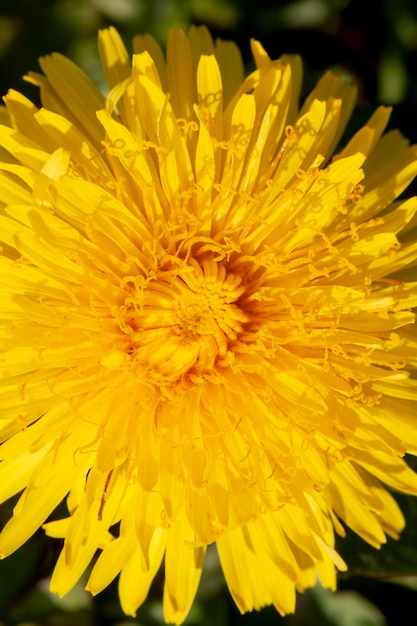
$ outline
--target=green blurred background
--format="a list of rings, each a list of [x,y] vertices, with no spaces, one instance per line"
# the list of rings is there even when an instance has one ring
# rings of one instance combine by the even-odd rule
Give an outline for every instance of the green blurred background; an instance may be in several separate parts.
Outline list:
[[[277,56],[283,52],[297,52],[303,56],[306,64],[305,89],[311,88],[323,68],[336,67],[354,75],[360,87],[360,106],[375,106],[376,102],[396,105],[393,122],[417,141],[417,118],[415,114],[417,99],[417,2],[413,0],[200,0],[0,0],[0,90],[4,94],[10,86],[30,93],[30,87],[20,79],[28,69],[37,69],[37,57],[55,50],[67,54],[97,80],[101,78],[96,46],[96,30],[113,23],[128,41],[138,32],[151,32],[163,44],[170,28],[206,23],[215,36],[234,39],[239,45],[245,58],[249,61],[249,38],[259,38],[272,56]]]
[[[285,52],[297,52],[303,56],[305,67],[304,90],[308,93],[322,72],[330,67],[354,77],[359,86],[358,108],[351,123],[352,128],[360,126],[379,103],[395,106],[390,126],[400,128],[412,141],[417,142],[417,1],[410,0],[118,0],[0,0],[0,91],[3,96],[11,86],[38,102],[38,92],[21,78],[29,70],[38,70],[37,57],[55,51],[67,54],[99,84],[103,81],[97,54],[96,30],[112,24],[118,28],[128,45],[134,33],[148,31],[164,45],[170,27],[188,28],[192,24],[206,24],[214,36],[235,40],[239,45],[250,69],[249,38],[254,37],[261,41],[271,56],[276,57]],[[214,550],[209,552],[198,596],[186,624],[200,626],[399,626],[416,623],[417,591],[417,505],[411,498],[398,497],[409,523],[400,542],[391,541],[380,551],[373,550],[351,534],[337,546],[350,566],[350,574],[340,578],[340,589],[336,595],[318,588],[299,597],[297,615],[282,618],[271,608],[243,616],[239,615],[225,587]],[[0,626],[148,626],[162,624],[161,604],[163,573],[157,577],[148,600],[135,619],[128,619],[120,612],[116,583],[94,599],[84,592],[82,582],[62,601],[48,593],[48,577],[61,546],[39,532],[20,551],[0,564]],[[13,503],[0,506],[0,526],[10,517]]]

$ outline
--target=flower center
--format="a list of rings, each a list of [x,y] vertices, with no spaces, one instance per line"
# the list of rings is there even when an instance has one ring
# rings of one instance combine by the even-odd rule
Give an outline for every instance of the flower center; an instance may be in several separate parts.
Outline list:
[[[227,272],[225,266],[219,266],[214,260],[205,260],[200,264],[194,261],[177,271],[162,272],[141,291],[135,291],[135,299],[130,295],[119,311],[119,322],[122,330],[131,336],[129,351],[139,371],[146,371],[151,380],[162,376],[165,381],[177,379],[188,372],[199,376],[219,365],[225,365],[228,361],[229,354],[249,318],[239,305],[239,301],[246,288],[242,286],[240,276]]]

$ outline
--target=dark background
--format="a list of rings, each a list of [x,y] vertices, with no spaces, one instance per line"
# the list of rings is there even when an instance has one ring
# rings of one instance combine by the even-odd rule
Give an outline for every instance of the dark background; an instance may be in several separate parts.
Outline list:
[[[249,61],[249,38],[260,39],[272,57],[278,56],[284,52],[297,52],[303,56],[305,64],[305,89],[309,90],[322,70],[332,67],[354,76],[360,88],[359,106],[365,110],[379,103],[396,105],[392,122],[413,140],[417,140],[417,1],[411,0],[248,0],[0,0],[0,90],[3,95],[10,86],[35,96],[21,78],[25,71],[37,69],[37,57],[55,51],[66,53],[93,76],[100,77],[96,51],[96,30],[113,23],[128,43],[134,34],[146,31],[152,33],[164,45],[169,28],[205,23],[215,36],[232,39],[238,43],[246,60]]]

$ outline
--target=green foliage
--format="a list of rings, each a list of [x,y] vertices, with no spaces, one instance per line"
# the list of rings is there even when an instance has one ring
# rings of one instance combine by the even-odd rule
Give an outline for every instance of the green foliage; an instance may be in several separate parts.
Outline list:
[[[407,521],[406,526],[399,541],[388,538],[385,546],[378,550],[368,545],[353,532],[348,530],[346,538],[338,541],[337,549],[345,560],[348,566],[348,576],[359,575],[364,575],[380,579],[391,578],[395,576],[409,576],[417,575],[417,502],[415,498],[404,496],[397,494],[396,499]]]

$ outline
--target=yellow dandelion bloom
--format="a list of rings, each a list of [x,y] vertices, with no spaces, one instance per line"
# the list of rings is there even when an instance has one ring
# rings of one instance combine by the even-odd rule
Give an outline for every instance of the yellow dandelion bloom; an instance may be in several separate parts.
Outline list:
[[[207,546],[216,544],[226,582],[241,612],[272,604],[283,614],[295,610],[295,592],[314,585],[317,577],[325,587],[335,588],[336,570],[346,567],[334,549],[334,531],[343,535],[345,524],[375,547],[401,532],[404,519],[388,488],[417,495],[417,478],[401,457],[417,452],[416,381],[412,376],[417,354],[412,308],[417,305],[416,284],[403,269],[417,263],[417,242],[413,236],[417,199],[396,200],[417,173],[417,152],[396,130],[383,134],[390,111],[382,106],[339,152],[335,153],[355,102],[355,88],[328,72],[299,109],[301,64],[297,56],[271,60],[258,41],[251,44],[257,69],[244,79],[240,55],[234,44],[213,40],[204,28],[170,32],[166,58],[151,36],[136,37],[132,63],[115,29],[101,31],[98,44],[110,94],[106,98],[70,60],[56,53],[40,60],[43,74],[29,73],[28,80],[40,88],[43,107],[38,109],[20,93],[9,91],[0,129],[1,271],[1,435],[0,496],[3,501],[22,491],[12,518],[0,534],[0,556],[11,554],[43,524],[50,536],[65,539],[50,585],[61,596],[73,587],[98,551],[86,587],[96,595],[118,575],[122,610],[134,616],[163,560],[165,564],[164,613],[167,622],[180,624],[188,613],[198,586]],[[69,517],[44,523],[65,497]]]

